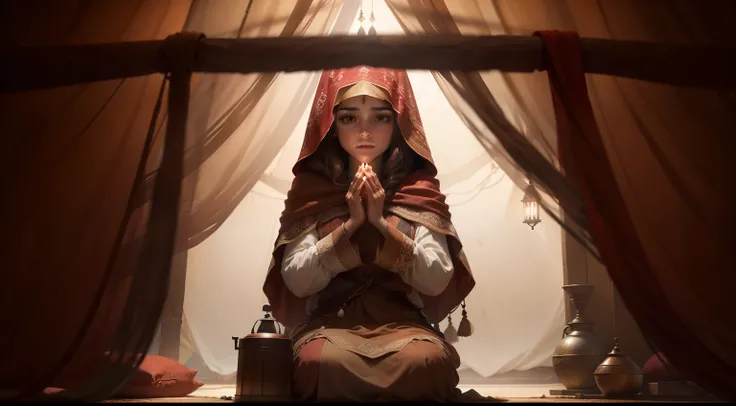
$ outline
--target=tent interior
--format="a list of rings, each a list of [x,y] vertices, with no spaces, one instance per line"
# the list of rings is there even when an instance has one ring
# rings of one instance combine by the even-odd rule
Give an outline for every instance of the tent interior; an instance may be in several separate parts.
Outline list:
[[[441,185],[477,284],[465,301],[474,332],[453,344],[461,357],[460,386],[490,396],[511,399],[570,399],[553,366],[553,358],[575,309],[562,285],[589,284],[594,288],[584,312],[604,357],[616,343],[644,372],[642,395],[664,399],[735,399],[736,341],[733,324],[736,259],[728,226],[733,223],[736,198],[732,184],[736,95],[734,87],[710,88],[595,74],[586,75],[587,93],[615,183],[597,182],[621,195],[626,221],[612,217],[594,186],[576,205],[564,202],[552,181],[513,154],[501,133],[519,137],[566,180],[558,138],[559,127],[547,72],[514,73],[495,70],[476,72],[479,81],[456,82],[436,70],[408,70]],[[321,70],[284,73],[196,73],[192,74],[174,252],[164,274],[143,276],[131,270],[145,250],[139,240],[155,227],[151,198],[161,186],[156,177],[165,158],[170,83],[162,73],[0,94],[3,133],[6,143],[1,161],[6,197],[2,199],[4,278],[0,291],[1,348],[8,352],[0,377],[0,397],[34,394],[51,387],[66,389],[72,396],[95,398],[94,386],[121,387],[121,371],[103,368],[99,359],[112,344],[173,360],[195,371],[200,384],[188,391],[188,398],[209,399],[234,395],[238,357],[231,337],[245,337],[263,313],[263,283],[290,185]],[[530,35],[539,30],[571,30],[581,37],[703,46],[735,46],[729,31],[734,2],[602,0],[595,2],[556,0],[432,1],[392,0],[182,0],[44,1],[4,1],[0,6],[2,47],[95,44],[164,39],[177,32],[200,32],[211,38],[356,35],[373,27],[379,35]],[[530,181],[540,185],[541,222],[533,227],[524,223],[523,197]],[[496,127],[490,125],[476,96],[468,82],[493,95]],[[638,252],[628,252],[632,237],[616,227],[630,221]],[[586,230],[580,218],[609,227]],[[452,315],[456,327],[462,318],[459,308]],[[14,80],[4,73],[3,88]]]

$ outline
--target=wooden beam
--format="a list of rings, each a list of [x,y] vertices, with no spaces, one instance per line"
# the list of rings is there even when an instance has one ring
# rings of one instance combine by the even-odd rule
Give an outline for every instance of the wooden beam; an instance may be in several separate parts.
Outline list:
[[[311,71],[361,65],[383,66],[387,68],[472,71],[497,70],[509,72],[530,72],[544,69],[543,46],[539,38],[531,36],[347,36],[228,39],[202,39],[198,45],[196,58],[192,67],[193,72],[235,73]],[[2,47],[3,63],[0,67],[0,92],[7,93],[166,72],[167,40],[85,45]],[[581,38],[581,46],[586,72],[632,78],[684,86],[727,89],[736,89],[736,48],[719,46],[696,46]]]

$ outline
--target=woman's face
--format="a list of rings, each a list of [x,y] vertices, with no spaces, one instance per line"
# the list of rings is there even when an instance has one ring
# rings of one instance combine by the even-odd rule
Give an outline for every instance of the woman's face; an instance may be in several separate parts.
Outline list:
[[[345,100],[338,105],[336,109],[335,118],[337,135],[341,146],[351,157],[361,163],[371,163],[383,154],[390,145],[394,127],[394,111],[388,102],[368,96],[357,96]]]

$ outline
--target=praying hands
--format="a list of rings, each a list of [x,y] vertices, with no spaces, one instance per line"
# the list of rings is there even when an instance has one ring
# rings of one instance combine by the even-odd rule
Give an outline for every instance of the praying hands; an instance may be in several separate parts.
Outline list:
[[[387,223],[383,215],[385,196],[385,192],[376,173],[375,173],[370,165],[363,163],[358,171],[363,175],[364,185],[362,192],[362,197],[365,203],[365,211],[367,221],[379,230],[382,234],[386,232]]]

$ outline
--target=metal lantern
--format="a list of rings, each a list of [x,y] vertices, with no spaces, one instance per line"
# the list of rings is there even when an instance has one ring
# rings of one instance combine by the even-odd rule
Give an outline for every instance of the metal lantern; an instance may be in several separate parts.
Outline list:
[[[522,200],[523,206],[523,223],[527,224],[533,230],[536,225],[541,222],[540,217],[539,195],[534,188],[531,180],[525,190],[525,194]]]
[[[262,308],[266,313],[263,318],[255,322],[249,334],[243,338],[233,337],[234,348],[238,353],[238,358],[234,402],[247,402],[292,401],[292,371],[293,357],[292,342],[290,338],[282,332],[281,327],[270,314],[271,306],[266,303]]]

